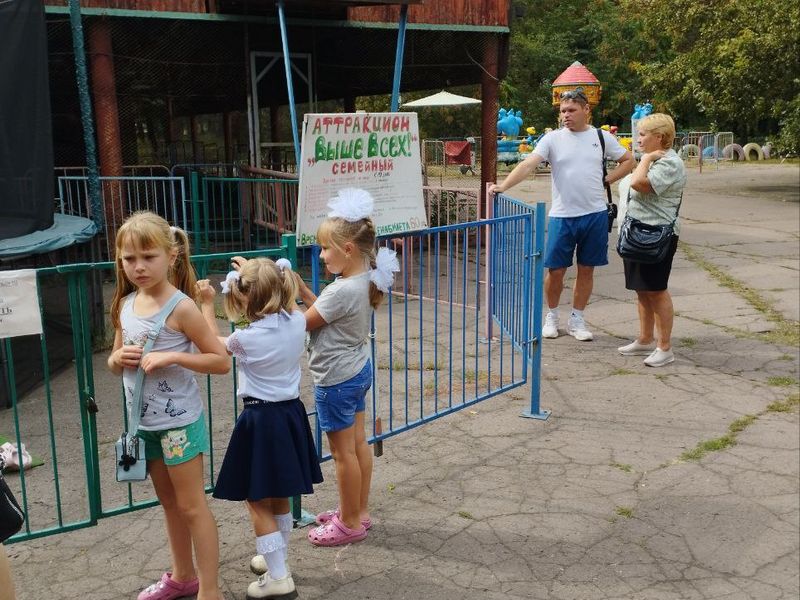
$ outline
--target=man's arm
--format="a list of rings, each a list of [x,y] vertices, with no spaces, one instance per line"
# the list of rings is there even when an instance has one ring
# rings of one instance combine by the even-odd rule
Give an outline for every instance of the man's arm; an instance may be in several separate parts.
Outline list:
[[[539,164],[544,160],[543,157],[535,153],[532,153],[518,164],[500,184],[493,184],[489,189],[489,194],[502,193],[513,187],[522,181],[535,171]]]
[[[620,179],[632,171],[635,164],[634,158],[630,151],[626,151],[624,155],[618,160],[618,165],[610,172],[608,174],[605,181],[610,184]]]

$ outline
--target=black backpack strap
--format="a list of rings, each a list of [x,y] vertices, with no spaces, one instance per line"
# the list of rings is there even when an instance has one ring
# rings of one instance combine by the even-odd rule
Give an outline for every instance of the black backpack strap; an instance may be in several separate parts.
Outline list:
[[[603,184],[606,190],[607,200],[608,204],[612,204],[612,194],[610,184],[606,182],[607,173],[605,155],[605,142],[602,130],[599,128],[595,128],[599,138],[601,149],[601,158],[603,177]]]

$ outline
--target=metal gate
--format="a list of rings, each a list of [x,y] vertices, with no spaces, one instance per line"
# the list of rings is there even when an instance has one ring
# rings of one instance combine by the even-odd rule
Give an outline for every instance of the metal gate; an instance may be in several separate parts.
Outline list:
[[[375,374],[368,414],[371,424],[370,443],[375,443],[529,383],[532,405],[526,416],[543,416],[538,407],[539,391],[538,341],[530,332],[539,330],[542,283],[540,262],[544,205],[509,204],[513,209],[489,220],[444,226],[381,240],[384,245],[399,240],[402,254],[415,250],[416,269],[403,269],[383,306],[375,312],[372,354]],[[0,435],[25,446],[45,464],[7,477],[27,516],[25,527],[13,542],[91,526],[102,518],[156,505],[150,485],[125,485],[114,482],[114,441],[124,425],[124,401],[119,378],[107,371],[105,363],[113,335],[106,312],[114,282],[113,262],[56,266],[38,270],[40,306],[46,305],[42,298],[53,297],[58,316],[43,309],[44,335],[2,340],[10,410],[0,410]],[[238,413],[234,368],[229,376],[197,377],[206,401],[206,415],[213,445],[207,459],[206,490],[213,490],[218,462]],[[192,259],[200,276],[225,272],[232,253],[196,256]],[[280,248],[235,254],[297,257],[294,235],[283,235]],[[304,396],[321,459],[331,457],[313,411],[313,399]],[[51,365],[57,347],[71,344],[71,354]],[[497,327],[497,336],[484,337],[487,314]],[[29,371],[33,386],[20,387],[23,371]],[[486,265],[490,265],[490,300],[487,304]]]

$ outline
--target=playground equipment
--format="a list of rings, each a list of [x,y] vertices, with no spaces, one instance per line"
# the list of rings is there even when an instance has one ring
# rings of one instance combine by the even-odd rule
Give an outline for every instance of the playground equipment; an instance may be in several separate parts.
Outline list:
[[[532,126],[526,129],[528,137],[518,137],[523,121],[521,111],[512,108],[507,110],[501,108],[498,112],[497,130],[498,134],[503,136],[497,143],[497,160],[508,165],[524,159],[533,149],[541,136],[535,137],[536,131]]]
[[[552,86],[552,105],[557,107],[560,103],[560,95],[564,92],[575,90],[581,90],[586,96],[590,107],[594,108],[599,104],[602,94],[602,85],[595,75],[579,61],[575,61],[554,80]]]

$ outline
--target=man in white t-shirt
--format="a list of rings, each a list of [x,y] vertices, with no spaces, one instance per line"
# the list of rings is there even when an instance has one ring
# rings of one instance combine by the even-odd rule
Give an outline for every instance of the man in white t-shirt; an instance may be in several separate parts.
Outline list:
[[[577,275],[573,292],[573,305],[566,332],[581,341],[590,341],[594,337],[585,324],[583,313],[592,292],[594,267],[608,264],[608,232],[609,226],[603,176],[603,161],[607,158],[618,161],[618,166],[605,177],[605,184],[615,182],[631,171],[634,165],[633,157],[610,133],[600,130],[605,143],[605,152],[601,146],[598,130],[589,125],[590,109],[587,98],[581,89],[561,93],[560,117],[563,127],[544,136],[529,156],[515,167],[502,183],[491,186],[490,193],[503,193],[533,173],[542,161],[550,162],[552,173],[552,202],[549,214],[545,260],[547,271],[545,282],[545,298],[549,308],[542,331],[542,337],[555,338],[560,334],[558,308],[566,271],[577,254]]]

